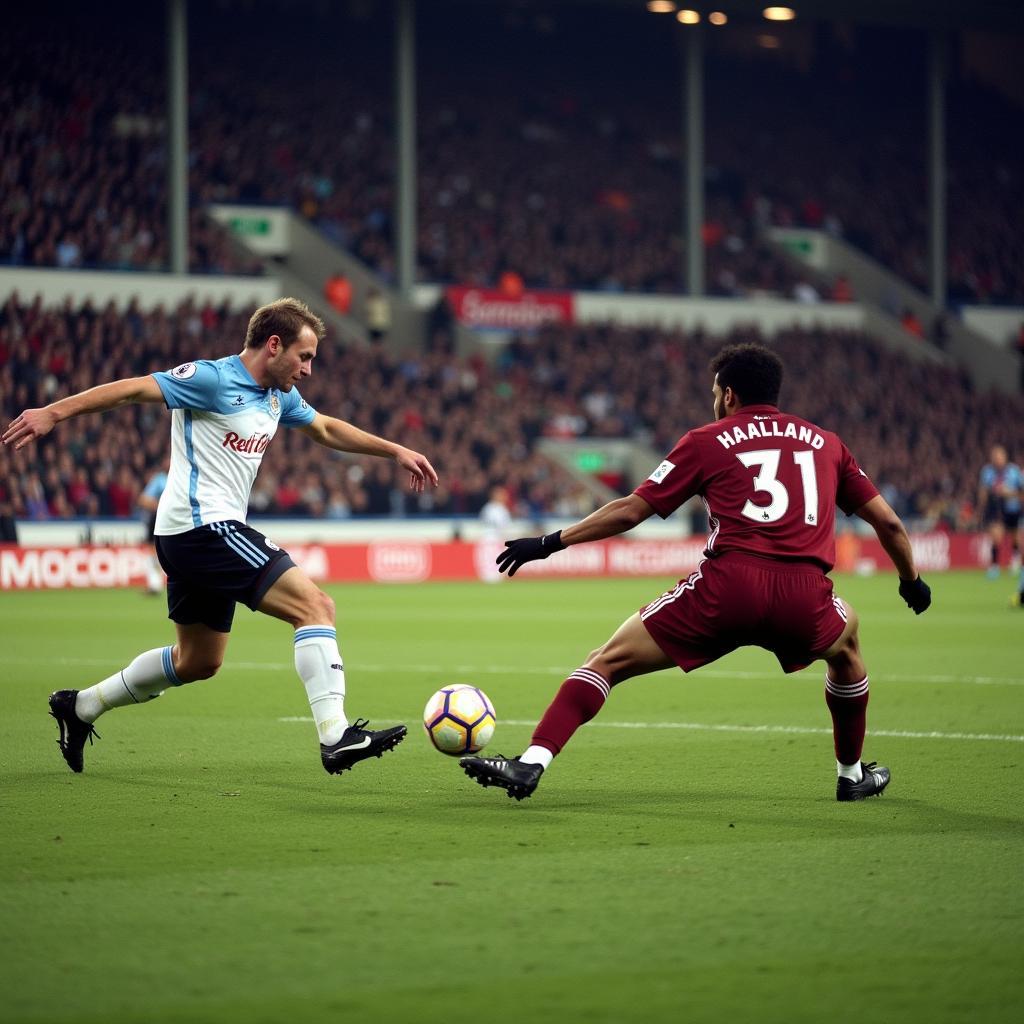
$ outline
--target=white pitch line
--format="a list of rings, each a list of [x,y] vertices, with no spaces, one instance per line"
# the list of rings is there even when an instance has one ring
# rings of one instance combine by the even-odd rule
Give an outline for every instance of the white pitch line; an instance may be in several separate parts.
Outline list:
[[[622,729],[657,729],[741,733],[823,735],[832,735],[832,729],[817,727],[718,724],[679,722],[617,722],[593,720],[587,726]],[[1024,743],[1024,735],[998,734],[949,733],[937,731],[916,731],[869,729],[869,736],[914,739],[958,740]],[[277,718],[280,723],[313,723],[313,718],[309,716],[288,716]],[[530,720],[499,719],[500,724],[515,726],[531,726],[537,724]]]
[[[552,677],[555,682],[567,675],[567,666],[539,667],[417,664],[413,665],[357,663],[351,665],[351,672],[411,674],[418,673],[436,675],[445,678],[461,675],[471,678],[488,675],[515,676],[520,675]],[[913,675],[880,673],[872,676],[877,686],[889,682],[935,684],[948,684],[1024,686],[1024,677],[974,676],[946,674],[931,674]],[[114,670],[118,667],[111,659],[81,658],[28,658],[0,656],[0,664],[17,665],[47,664],[64,666],[103,667]],[[699,669],[692,677],[697,680],[702,678],[748,680],[779,680],[783,678],[781,671],[733,671],[721,669]],[[294,671],[294,663],[233,661],[229,658],[225,663],[225,668],[246,671]]]

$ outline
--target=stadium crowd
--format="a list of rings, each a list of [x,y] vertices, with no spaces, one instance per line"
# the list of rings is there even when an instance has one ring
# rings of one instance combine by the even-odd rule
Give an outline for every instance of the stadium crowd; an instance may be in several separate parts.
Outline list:
[[[325,517],[478,514],[496,484],[509,489],[515,514],[523,517],[578,516],[592,508],[592,498],[574,477],[538,451],[538,438],[627,438],[645,442],[660,458],[684,431],[711,418],[707,360],[725,341],[762,340],[754,328],[721,336],[609,326],[553,327],[512,340],[493,363],[450,355],[443,346],[426,355],[397,355],[382,344],[357,349],[326,339],[302,395],[315,407],[427,453],[442,476],[438,490],[411,497],[388,462],[326,453],[293,431],[281,430],[269,448],[252,496],[253,513]],[[1002,416],[991,416],[992,396],[977,394],[955,370],[911,362],[852,332],[793,329],[771,339],[788,366],[782,405],[840,434],[899,513],[957,527],[973,522],[977,475],[992,443],[1001,442],[1018,458],[1024,453],[1024,398],[1000,398]],[[174,312],[54,307],[12,298],[0,310],[0,391],[4,418],[110,379],[154,372],[194,358],[212,358],[238,351],[249,313],[185,305]],[[28,451],[0,450],[0,508],[29,519],[133,514],[136,498],[148,475],[165,465],[169,414],[160,406],[146,405],[68,421]]]
[[[0,36],[0,264],[151,271],[168,269],[167,194],[164,91],[159,63],[133,40],[110,36],[91,45],[77,33],[40,32],[31,20],[14,20]],[[260,266],[236,247],[227,232],[206,217],[199,204],[190,208],[188,266],[192,273],[256,273]]]
[[[509,270],[533,287],[655,292],[680,290],[683,241],[679,175],[682,147],[678,103],[663,101],[674,68],[651,68],[645,86],[623,61],[586,74],[585,90],[566,69],[564,48],[539,49],[525,82],[517,58],[438,49],[424,41],[419,106],[419,278],[425,280],[494,285]],[[824,54],[817,67],[800,72],[748,63],[710,63],[706,113],[708,169],[704,240],[710,294],[810,296],[830,292],[831,282],[807,281],[759,238],[766,224],[814,226],[847,237],[921,287],[926,283],[923,124],[915,104],[892,104],[891,79],[846,57]],[[388,43],[329,22],[308,42],[318,75],[296,76],[288,62],[266,61],[255,72],[251,55],[275,44],[275,27],[197,11],[190,65],[190,190],[193,212],[191,267],[211,272],[252,270],[201,212],[208,201],[288,203],[386,277],[392,276],[393,135]],[[91,14],[71,32],[55,37],[29,18],[8,27],[0,42],[0,263],[152,269],[166,264],[165,211],[164,81],[158,39],[133,37],[130,18],[98,47],[87,38],[103,24]],[[955,301],[1024,301],[1024,244],[1012,227],[1024,201],[1024,166],[1009,141],[1021,113],[977,86],[961,85],[952,95],[960,131],[950,141],[950,295]]]

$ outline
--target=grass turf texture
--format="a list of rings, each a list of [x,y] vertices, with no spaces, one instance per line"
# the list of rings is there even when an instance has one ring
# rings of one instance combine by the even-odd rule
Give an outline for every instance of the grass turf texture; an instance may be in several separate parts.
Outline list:
[[[630,682],[613,694],[598,722],[662,724],[660,728],[588,725],[522,805],[476,785],[429,745],[418,722],[424,700],[444,682],[477,682],[497,704],[499,726],[489,750],[519,753],[539,715],[560,681],[635,608],[658,592],[658,581],[334,587],[352,714],[411,726],[399,750],[337,779],[321,772],[312,722],[281,721],[309,715],[286,627],[240,609],[225,667],[217,678],[105,716],[80,777],[61,762],[45,698],[52,688],[85,686],[170,637],[161,603],[130,592],[0,594],[0,807],[0,1020],[29,1022],[358,1020],[699,1021],[1006,1021],[1019,1019],[1021,909],[1022,613],[1005,607],[1007,589],[972,573],[933,577],[935,607],[917,620],[899,601],[894,577],[839,578],[837,588],[861,613],[863,646],[873,681],[869,725],[875,731],[1015,736],[1016,740],[869,735],[865,756],[892,766],[895,780],[881,799],[837,805],[821,666],[784,678],[765,651],[741,651],[691,676],[668,672]]]

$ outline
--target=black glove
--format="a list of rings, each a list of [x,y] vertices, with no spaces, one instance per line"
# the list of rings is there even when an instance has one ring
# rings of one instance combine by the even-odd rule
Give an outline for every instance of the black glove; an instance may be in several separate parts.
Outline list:
[[[909,607],[918,615],[925,611],[931,605],[931,592],[929,587],[919,575],[913,580],[901,580],[899,587],[899,594],[906,602]]]
[[[565,546],[561,540],[561,530],[541,537],[522,538],[505,542],[506,548],[495,558],[499,572],[508,572],[509,577],[514,576],[517,570],[524,564],[531,561],[545,559],[555,552],[563,550]]]

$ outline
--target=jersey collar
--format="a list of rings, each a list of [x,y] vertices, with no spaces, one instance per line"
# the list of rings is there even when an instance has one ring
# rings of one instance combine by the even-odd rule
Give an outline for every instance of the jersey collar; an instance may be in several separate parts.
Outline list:
[[[755,405],[746,405],[740,408],[734,415],[773,414],[778,415],[780,410],[776,406],[768,404],[757,404]]]

